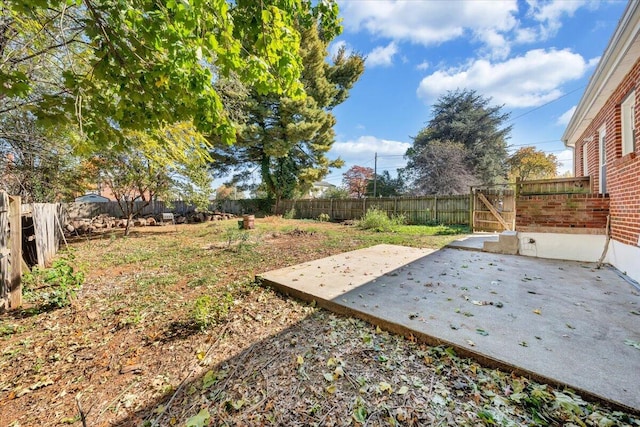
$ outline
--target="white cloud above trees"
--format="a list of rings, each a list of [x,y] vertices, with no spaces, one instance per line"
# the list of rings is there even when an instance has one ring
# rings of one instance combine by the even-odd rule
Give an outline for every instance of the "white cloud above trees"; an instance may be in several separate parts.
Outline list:
[[[582,56],[567,49],[561,50],[553,50],[533,49],[523,55],[500,62],[494,62],[484,59],[474,60],[462,67],[438,70],[423,78],[417,90],[417,95],[428,103],[432,103],[437,97],[451,90],[462,88],[473,89],[484,95],[493,98],[494,104],[503,105],[509,108],[523,108],[539,106],[556,99],[563,94],[560,86],[583,77],[591,65]]]

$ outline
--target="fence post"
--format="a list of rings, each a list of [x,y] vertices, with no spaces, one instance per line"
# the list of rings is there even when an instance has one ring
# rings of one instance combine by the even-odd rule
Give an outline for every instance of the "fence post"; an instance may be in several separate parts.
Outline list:
[[[473,188],[473,186],[470,186],[470,190],[469,211],[469,220],[470,230],[473,234],[474,230],[474,204],[475,198]]]
[[[434,195],[434,214],[435,218],[434,219],[436,224],[439,224],[438,205],[438,199],[437,195]]]
[[[363,208],[361,217],[363,217],[365,216],[367,211],[366,204],[367,199],[365,196],[363,199]]]
[[[21,212],[21,198],[18,196],[9,196],[9,212],[10,234],[10,263],[11,267],[9,279],[9,308],[14,309],[22,306],[22,288],[21,284],[22,266],[22,235]]]

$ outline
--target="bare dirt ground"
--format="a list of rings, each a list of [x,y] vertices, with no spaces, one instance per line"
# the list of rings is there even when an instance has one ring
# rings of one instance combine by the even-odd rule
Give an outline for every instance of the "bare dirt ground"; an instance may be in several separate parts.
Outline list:
[[[455,238],[431,229],[412,233],[371,233],[337,224],[267,218],[256,220],[257,230],[238,232],[235,221],[138,229],[127,239],[114,231],[70,242],[75,266],[85,271],[86,281],[71,305],[57,310],[42,306],[36,296],[20,311],[0,315],[0,425],[15,426],[128,426],[289,425],[294,426],[371,425],[640,425],[638,418],[582,399],[569,390],[558,390],[506,372],[484,368],[472,360],[460,358],[450,349],[424,346],[409,338],[389,334],[360,321],[338,316],[280,295],[253,283],[254,274],[383,242],[437,248]],[[27,296],[44,292],[32,288]]]

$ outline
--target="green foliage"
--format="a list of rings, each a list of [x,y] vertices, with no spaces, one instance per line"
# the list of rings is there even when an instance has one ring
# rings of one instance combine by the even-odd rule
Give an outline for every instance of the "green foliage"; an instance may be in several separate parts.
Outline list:
[[[26,299],[33,302],[42,304],[45,308],[51,307],[60,308],[68,306],[76,296],[77,291],[80,289],[84,281],[84,274],[80,271],[75,271],[71,264],[74,258],[72,254],[67,254],[66,257],[55,260],[50,268],[42,269],[36,267],[29,273],[23,275],[23,292]]]
[[[204,295],[196,299],[191,314],[191,318],[194,323],[199,329],[204,330],[209,327],[217,324],[224,320],[233,304],[233,297],[230,292],[226,292],[216,296],[208,295]]]
[[[326,222],[330,221],[331,218],[330,218],[329,214],[325,213],[320,213],[318,217],[318,221],[322,222]]]
[[[344,199],[349,198],[349,194],[348,190],[344,187],[334,187],[327,189],[320,197],[320,198],[325,199]]]
[[[241,252],[245,248],[250,236],[248,232],[242,229],[243,225],[243,221],[239,219],[238,224],[239,229],[229,229],[225,232],[225,236],[227,244],[227,250],[232,248],[237,252]]]
[[[518,177],[523,180],[530,180],[554,178],[557,174],[557,170],[560,164],[557,158],[554,154],[545,154],[544,152],[533,147],[521,147],[507,159],[507,163],[509,167],[509,177],[511,181]]]
[[[286,219],[294,219],[296,215],[296,211],[295,207],[293,207],[283,214],[283,218]]]
[[[358,227],[364,230],[371,230],[379,232],[394,231],[397,227],[406,223],[406,218],[402,215],[395,215],[390,218],[386,212],[374,207],[368,210],[364,216],[357,223]]]
[[[403,195],[405,192],[405,183],[403,171],[399,170],[396,178],[392,178],[389,171],[385,170],[381,175],[377,175],[375,186],[375,197],[397,197]],[[369,181],[366,192],[373,195],[374,193],[374,181]]]
[[[213,85],[218,78],[236,72],[241,81],[262,94],[272,93],[285,94],[293,99],[305,98],[301,76],[303,68],[299,52],[301,32],[321,22],[324,37],[329,40],[340,33],[337,4],[331,0],[316,2],[309,0],[282,1],[278,0],[244,1],[207,0],[199,2],[166,1],[160,7],[131,0],[109,2],[52,0],[48,1],[5,0],[0,4],[3,47],[0,51],[0,85],[4,88],[0,98],[5,109],[27,108],[37,113],[42,122],[53,126],[75,122],[86,138],[81,146],[97,151],[114,143],[126,145],[136,143],[125,136],[129,130],[145,131],[158,129],[168,123],[189,122],[204,132],[219,134],[226,143],[235,140],[235,130],[225,112],[219,95]]]
[[[345,49],[341,49],[330,64],[325,61],[330,34],[318,25],[323,18],[315,17],[316,23],[310,27],[301,29],[301,44],[299,53],[304,67],[301,78],[307,97],[303,99],[290,97],[275,93],[264,94],[252,89],[240,90],[237,83],[222,79],[217,83],[224,100],[229,103],[229,114],[236,117],[238,130],[237,144],[227,147],[217,144],[212,153],[214,160],[213,166],[219,176],[233,175],[233,182],[244,183],[252,182],[254,169],[259,169],[262,178],[261,189],[277,202],[307,191],[332,168],[341,166],[343,162],[339,159],[331,160],[326,156],[335,140],[334,126],[336,122],[331,110],[346,99],[348,92],[364,70],[364,57],[356,54],[347,55]]]
[[[62,126],[48,129],[38,124],[34,115],[28,112],[16,111],[0,115],[0,156],[3,160],[0,164],[0,189],[14,195],[21,196],[23,203],[42,202],[51,202],[61,199],[67,201],[72,200],[75,195],[83,192],[95,183],[96,173],[77,157],[72,154],[72,146],[77,140],[78,136],[71,128]]]
[[[174,199],[178,196],[185,201],[194,204],[202,210],[207,210],[213,191],[211,187],[212,178],[205,166],[210,159],[208,154],[209,142],[189,123],[178,123],[166,126],[153,133],[132,131],[126,133],[128,139],[133,142],[125,148],[114,147],[92,158],[92,162],[100,172],[101,179],[112,191],[127,222],[125,229],[125,236],[129,233],[131,220],[155,199]]]
[[[501,112],[502,106],[489,106],[491,99],[483,97],[472,90],[451,91],[439,98],[432,108],[432,118],[414,139],[413,146],[406,153],[409,163],[406,169],[413,177],[414,187],[426,178],[437,178],[440,172],[433,169],[440,163],[442,170],[447,171],[446,164],[457,171],[448,175],[452,178],[461,171],[466,171],[466,181],[476,181],[481,184],[494,184],[502,181],[506,178],[507,142],[512,126],[505,126],[510,114]],[[446,181],[436,189],[423,190],[432,194],[447,194]],[[437,140],[439,144],[452,145],[457,147],[452,151],[441,146],[431,147]],[[443,162],[433,164],[433,155],[438,155],[445,158]]]

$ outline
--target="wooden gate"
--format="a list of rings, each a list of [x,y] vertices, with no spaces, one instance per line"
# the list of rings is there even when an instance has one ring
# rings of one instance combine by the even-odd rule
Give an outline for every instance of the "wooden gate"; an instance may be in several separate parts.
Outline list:
[[[498,232],[515,229],[515,191],[512,184],[510,184],[487,187],[471,187],[473,201],[472,210],[472,229],[474,232],[479,231],[491,231]]]

